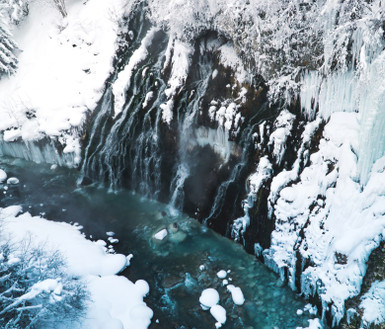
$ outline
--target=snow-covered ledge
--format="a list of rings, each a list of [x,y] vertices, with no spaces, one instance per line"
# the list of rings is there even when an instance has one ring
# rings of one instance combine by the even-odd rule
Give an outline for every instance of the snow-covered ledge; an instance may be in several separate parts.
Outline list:
[[[4,133],[1,143],[3,154],[24,156],[33,153],[34,145],[44,139],[51,139],[61,144],[66,154],[65,159],[58,159],[56,156],[49,158],[57,163],[75,165],[79,162],[80,151],[79,142],[83,125],[86,121],[87,112],[94,110],[103,93],[106,81],[113,69],[113,61],[118,45],[118,36],[123,19],[130,11],[131,3],[123,0],[96,0],[80,1],[70,0],[66,2],[68,16],[63,18],[53,3],[41,0],[29,3],[29,15],[18,25],[10,26],[15,41],[20,49],[18,69],[15,75],[0,79],[0,131]],[[16,148],[14,140],[18,141],[19,152],[9,152]],[[8,141],[13,142],[13,146],[3,149]],[[34,156],[26,157],[35,161]],[[22,151],[19,147],[26,147]]]

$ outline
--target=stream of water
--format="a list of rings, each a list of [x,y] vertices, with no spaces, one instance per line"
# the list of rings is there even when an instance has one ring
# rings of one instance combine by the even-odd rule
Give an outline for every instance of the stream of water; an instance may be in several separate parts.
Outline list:
[[[305,307],[304,301],[287,287],[281,287],[277,276],[268,270],[253,256],[246,253],[241,246],[219,235],[185,215],[172,210],[169,206],[146,199],[127,191],[109,194],[106,189],[95,186],[77,187],[78,171],[62,168],[51,169],[49,165],[36,164],[17,159],[0,158],[0,168],[4,169],[10,176],[15,176],[21,180],[19,184],[1,192],[0,207],[16,204],[22,205],[24,210],[36,215],[40,214],[49,219],[78,222],[84,227],[84,233],[93,239],[108,239],[106,232],[113,231],[119,242],[112,245],[118,253],[135,255],[130,265],[123,274],[133,281],[140,278],[147,280],[150,286],[150,295],[145,301],[154,311],[154,317],[150,328],[215,328],[215,321],[209,312],[202,310],[199,304],[199,297],[202,290],[209,287],[216,288],[220,295],[220,304],[227,310],[227,321],[223,328],[244,328],[265,329],[306,327],[310,316],[306,311],[303,315],[297,315],[297,310]],[[243,306],[234,305],[230,294],[216,274],[221,269],[229,271],[227,278],[233,285],[241,287],[246,300]],[[178,226],[162,242],[152,238],[155,233],[164,228],[175,227],[175,222]]]

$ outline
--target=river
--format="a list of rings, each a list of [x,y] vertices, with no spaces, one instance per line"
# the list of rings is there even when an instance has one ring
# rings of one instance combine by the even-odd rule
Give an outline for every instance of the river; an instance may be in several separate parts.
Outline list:
[[[296,310],[303,310],[305,306],[304,300],[286,287],[282,287],[278,278],[253,256],[246,253],[241,246],[219,235],[207,227],[161,203],[146,199],[126,190],[113,193],[100,186],[78,186],[79,171],[66,168],[53,168],[45,164],[37,164],[18,159],[13,159],[2,157],[0,161],[0,167],[6,171],[9,177],[14,176],[20,180],[19,184],[2,191],[0,201],[0,207],[16,204],[22,205],[24,210],[34,215],[40,214],[48,219],[79,223],[87,237],[109,241],[106,232],[115,232],[113,238],[120,241],[112,244],[115,251],[126,255],[133,254],[131,266],[122,273],[134,281],[140,278],[146,279],[150,286],[150,295],[145,301],[155,312],[150,328],[205,328],[215,328],[215,321],[208,311],[203,311],[199,304],[199,296],[203,289],[211,287],[217,289],[220,295],[220,304],[227,310],[227,322],[222,328],[287,329],[307,326],[310,316],[308,312],[298,315]],[[221,270],[228,271],[226,280],[242,289],[245,299],[244,305],[240,306],[234,305],[230,294],[216,274]],[[163,240],[154,239],[152,235],[167,227],[171,233]]]

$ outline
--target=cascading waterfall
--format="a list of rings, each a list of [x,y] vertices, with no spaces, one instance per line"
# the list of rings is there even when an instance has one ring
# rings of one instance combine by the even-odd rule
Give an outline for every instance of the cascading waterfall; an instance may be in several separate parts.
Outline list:
[[[155,73],[160,67],[161,54],[155,53],[153,57],[149,58],[136,69],[129,82],[130,86],[127,99],[122,111],[114,118],[114,97],[111,87],[107,89],[93,121],[88,144],[85,150],[84,160],[82,171],[85,177],[101,179],[107,182],[112,190],[122,186],[129,186],[146,195],[156,195],[160,189],[159,173],[161,157],[158,140],[158,129],[161,118],[161,111],[159,107],[165,86],[161,79],[155,77],[153,72],[148,70],[150,66]],[[159,93],[160,97],[148,104],[144,104],[146,96],[149,92]],[[165,40],[162,34],[158,33],[160,43]],[[142,110],[144,106],[146,111]]]
[[[250,170],[250,166],[253,166],[251,154],[254,149],[253,136],[252,138],[256,124],[248,127],[242,131],[241,141],[242,153],[240,158],[234,167],[228,180],[224,181],[219,187],[215,198],[209,215],[204,221],[207,222],[215,220],[219,220],[224,211],[227,207],[230,209],[237,209],[236,205],[240,204],[243,190],[243,185],[240,185],[239,182],[244,182],[246,179]],[[239,212],[239,208],[237,213],[232,213],[230,217],[235,219]],[[226,234],[230,235],[229,227],[226,227]],[[228,206],[233,202],[234,207]]]
[[[253,135],[257,121],[252,119],[245,123],[238,135],[230,140],[231,130],[207,119],[207,110],[210,103],[212,80],[218,73],[215,51],[226,41],[210,33],[197,40],[190,65],[194,67],[180,87],[175,87],[176,82],[180,84],[181,79],[173,76],[181,71],[176,62],[180,56],[175,49],[176,60],[170,52],[171,37],[153,28],[139,31],[126,55],[127,61],[112,78],[96,111],[89,128],[82,167],[83,183],[87,179],[106,182],[112,191],[124,186],[143,195],[169,203],[172,208],[178,209],[198,218],[221,233],[230,235],[230,221],[240,216],[242,212],[241,204],[246,192],[243,183],[253,168],[252,153],[254,146]],[[170,123],[165,122],[165,110],[172,103],[173,119]],[[168,96],[172,90],[178,90],[172,99]],[[225,93],[224,89],[216,93]]]

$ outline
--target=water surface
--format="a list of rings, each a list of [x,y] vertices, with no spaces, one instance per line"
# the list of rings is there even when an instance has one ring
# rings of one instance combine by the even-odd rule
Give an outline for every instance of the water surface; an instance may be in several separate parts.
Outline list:
[[[84,228],[84,232],[93,239],[102,239],[108,243],[106,232],[113,231],[119,242],[113,244],[113,248],[119,253],[135,255],[130,266],[123,274],[134,281],[140,278],[147,280],[151,290],[146,302],[154,311],[154,317],[150,328],[198,328],[215,328],[215,321],[209,312],[201,310],[198,299],[202,290],[211,287],[216,288],[220,295],[220,303],[227,310],[227,323],[221,328],[288,329],[306,325],[309,314],[297,315],[296,310],[304,308],[305,303],[302,299],[286,287],[280,287],[278,278],[254,257],[246,253],[241,246],[221,236],[194,220],[172,210],[167,206],[138,196],[128,191],[109,193],[106,189],[94,186],[77,187],[78,171],[65,168],[50,169],[49,165],[32,163],[17,159],[0,158],[0,168],[4,169],[9,176],[17,176],[21,183],[3,190],[4,186],[0,184],[0,207],[18,203],[34,215],[41,215],[49,219],[80,223]],[[233,284],[241,288],[247,301],[241,306],[234,305],[230,294],[215,273],[223,269],[229,272],[227,279]],[[154,240],[153,235],[164,227],[176,232],[170,234],[162,241]]]

